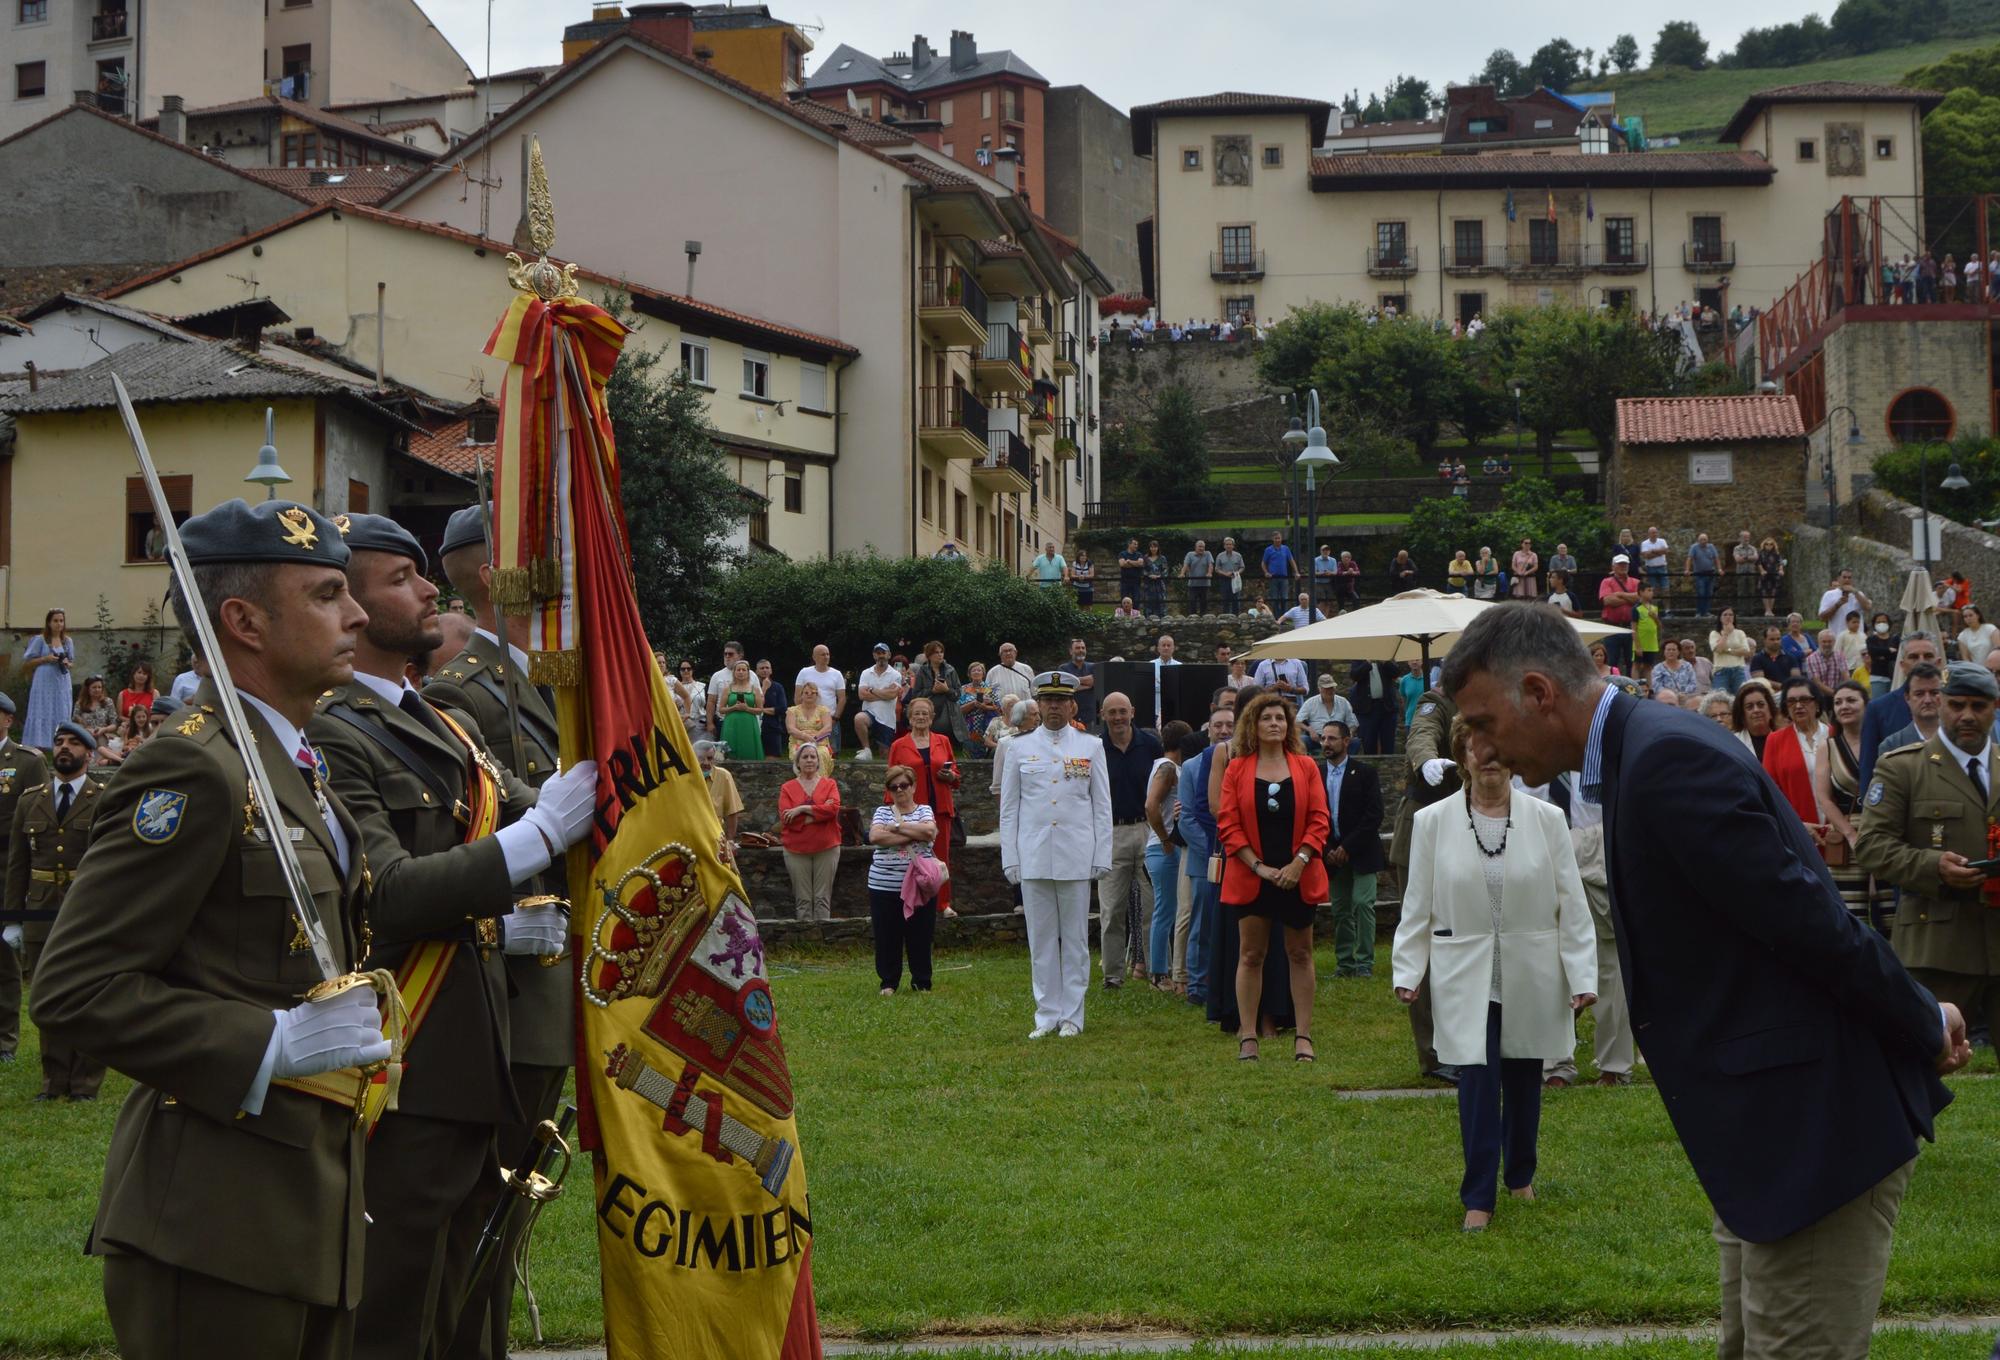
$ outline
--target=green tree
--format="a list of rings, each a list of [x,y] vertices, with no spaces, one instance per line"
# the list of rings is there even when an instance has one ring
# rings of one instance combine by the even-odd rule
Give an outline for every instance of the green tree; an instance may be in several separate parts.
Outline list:
[[[1930,484],[1928,500],[1933,511],[1968,526],[1993,517],[2000,502],[2000,439],[1974,434],[1961,436],[1948,444],[1902,444],[1877,455],[1872,465],[1877,485],[1911,504],[1920,504],[1922,497],[1920,472],[1927,471]],[[1961,491],[1944,491],[1938,487],[1949,466],[1955,463],[1970,485]]]
[[[1617,314],[1561,304],[1521,310],[1500,337],[1512,350],[1509,379],[1521,383],[1524,420],[1534,430],[1547,467],[1554,432],[1564,428],[1588,428],[1599,451],[1610,452],[1616,437],[1616,403],[1620,398],[1673,395],[1681,388],[1676,336],[1639,328]]]
[[[1300,394],[1312,385],[1314,373],[1324,355],[1343,351],[1364,324],[1362,313],[1354,306],[1316,303],[1294,308],[1282,319],[1270,327],[1258,354],[1259,378],[1265,387],[1284,393]]]
[[[1922,124],[1925,189],[1932,199],[1961,200],[1972,194],[1991,191],[1994,166],[2000,165],[2000,97],[1987,97],[1971,87],[1954,88]],[[1956,235],[1938,244],[1962,254],[1973,246],[1971,233],[1960,223]],[[1951,223],[1956,215],[1948,210],[1937,221]]]
[[[1208,431],[1191,388],[1175,382],[1160,391],[1153,406],[1145,438],[1134,451],[1132,486],[1138,500],[1155,518],[1183,518],[1208,512],[1216,500],[1216,491],[1209,481]]]
[[[1557,493],[1553,484],[1538,477],[1524,476],[1508,485],[1495,511],[1474,513],[1467,499],[1453,496],[1424,497],[1413,505],[1403,538],[1426,577],[1441,582],[1446,565],[1461,548],[1472,558],[1480,546],[1490,546],[1504,559],[1523,536],[1532,539],[1546,555],[1557,541],[1567,543],[1579,557],[1600,559],[1612,533],[1603,511],[1576,492]]]
[[[763,555],[722,577],[717,583],[711,610],[697,631],[698,655],[714,655],[723,639],[740,639],[754,656],[771,656],[779,673],[788,675],[809,661],[813,645],[826,643],[836,660],[866,657],[874,640],[905,641],[913,651],[933,638],[944,643],[947,656],[961,669],[1003,637],[1016,643],[1026,655],[1054,659],[1069,637],[1079,633],[1086,619],[1067,590],[1045,589],[994,563],[982,569],[931,558],[887,558],[872,553],[798,562]]]
[[[619,456],[621,492],[632,549],[632,566],[642,617],[650,640],[675,651],[700,638],[719,582],[737,560],[726,539],[747,514],[746,494],[730,474],[715,444],[702,393],[677,366],[662,372],[663,351],[628,344],[607,383],[606,398]]]
[[[1385,88],[1383,95],[1383,107],[1387,121],[1429,119],[1440,102],[1429,83],[1416,77],[1400,75]]]
[[[1345,350],[1322,355],[1311,384],[1382,429],[1413,444],[1419,456],[1428,460],[1447,421],[1456,418],[1464,404],[1467,381],[1461,346],[1448,333],[1424,321],[1397,318],[1349,331]]]
[[[1529,90],[1542,86],[1558,92],[1565,91],[1583,77],[1582,53],[1566,39],[1554,38],[1536,50],[1526,64],[1522,82]]]
[[[1907,87],[1951,92],[1966,88],[1985,97],[2000,98],[2000,45],[1981,49],[1955,52],[1935,63],[1913,69],[1904,76],[1901,83]]]
[[[1497,94],[1503,97],[1511,97],[1523,93],[1524,74],[1522,65],[1510,50],[1501,48],[1493,51],[1489,56],[1484,67],[1474,78],[1473,83],[1493,85]]]
[[[1666,23],[1661,29],[1652,48],[1650,65],[1655,68],[1671,66],[1697,70],[1704,69],[1708,63],[1708,43],[1701,35],[1698,27],[1692,20],[1674,20]]]
[[[1608,54],[1611,62],[1620,73],[1628,73],[1636,68],[1641,55],[1639,46],[1634,36],[1628,33],[1619,35],[1612,45]]]

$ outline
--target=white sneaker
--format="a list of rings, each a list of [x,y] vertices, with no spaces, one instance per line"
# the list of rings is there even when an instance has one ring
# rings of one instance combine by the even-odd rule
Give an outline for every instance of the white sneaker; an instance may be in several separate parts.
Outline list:
[[[861,762],[870,760],[872,758],[869,749],[862,749],[855,754],[852,758],[854,762]]]
[[[1070,1038],[1077,1037],[1081,1032],[1080,1026],[1072,1022],[1064,1021],[1057,1030],[1058,1037]]]
[[[1056,1028],[1052,1026],[1039,1026],[1030,1032],[1027,1037],[1031,1040],[1037,1040],[1047,1037],[1056,1032]]]

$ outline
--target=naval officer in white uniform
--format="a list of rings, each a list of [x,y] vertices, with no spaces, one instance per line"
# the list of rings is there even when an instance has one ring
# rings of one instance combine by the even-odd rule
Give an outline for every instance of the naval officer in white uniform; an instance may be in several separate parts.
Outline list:
[[[1035,677],[1042,727],[1017,734],[1006,746],[1001,780],[1000,819],[1001,863],[1007,879],[1020,887],[1027,927],[1036,1015],[1030,1038],[1081,1033],[1091,968],[1088,927],[1091,884],[1111,870],[1113,821],[1108,771],[1101,739],[1072,729],[1077,678],[1068,672],[1049,671]]]

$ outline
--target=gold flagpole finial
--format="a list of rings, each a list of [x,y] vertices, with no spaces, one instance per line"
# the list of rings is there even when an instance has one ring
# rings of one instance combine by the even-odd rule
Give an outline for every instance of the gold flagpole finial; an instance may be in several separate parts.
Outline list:
[[[576,296],[574,263],[558,266],[548,258],[555,241],[555,212],[538,138],[531,138],[527,190],[527,209],[530,245],[541,257],[530,264],[514,251],[508,254],[510,283],[519,291],[531,293],[548,302]]]

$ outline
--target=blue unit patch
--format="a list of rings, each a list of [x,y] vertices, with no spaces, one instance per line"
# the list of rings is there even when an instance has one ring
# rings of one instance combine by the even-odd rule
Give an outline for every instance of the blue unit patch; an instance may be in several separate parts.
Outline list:
[[[162,844],[171,840],[176,834],[181,824],[187,801],[186,795],[176,791],[154,788],[142,795],[133,813],[133,830],[138,839],[151,844]]]
[[[1866,798],[1866,805],[1871,807],[1879,804],[1883,799],[1885,792],[1884,786],[1880,780],[1872,781],[1872,783]]]

